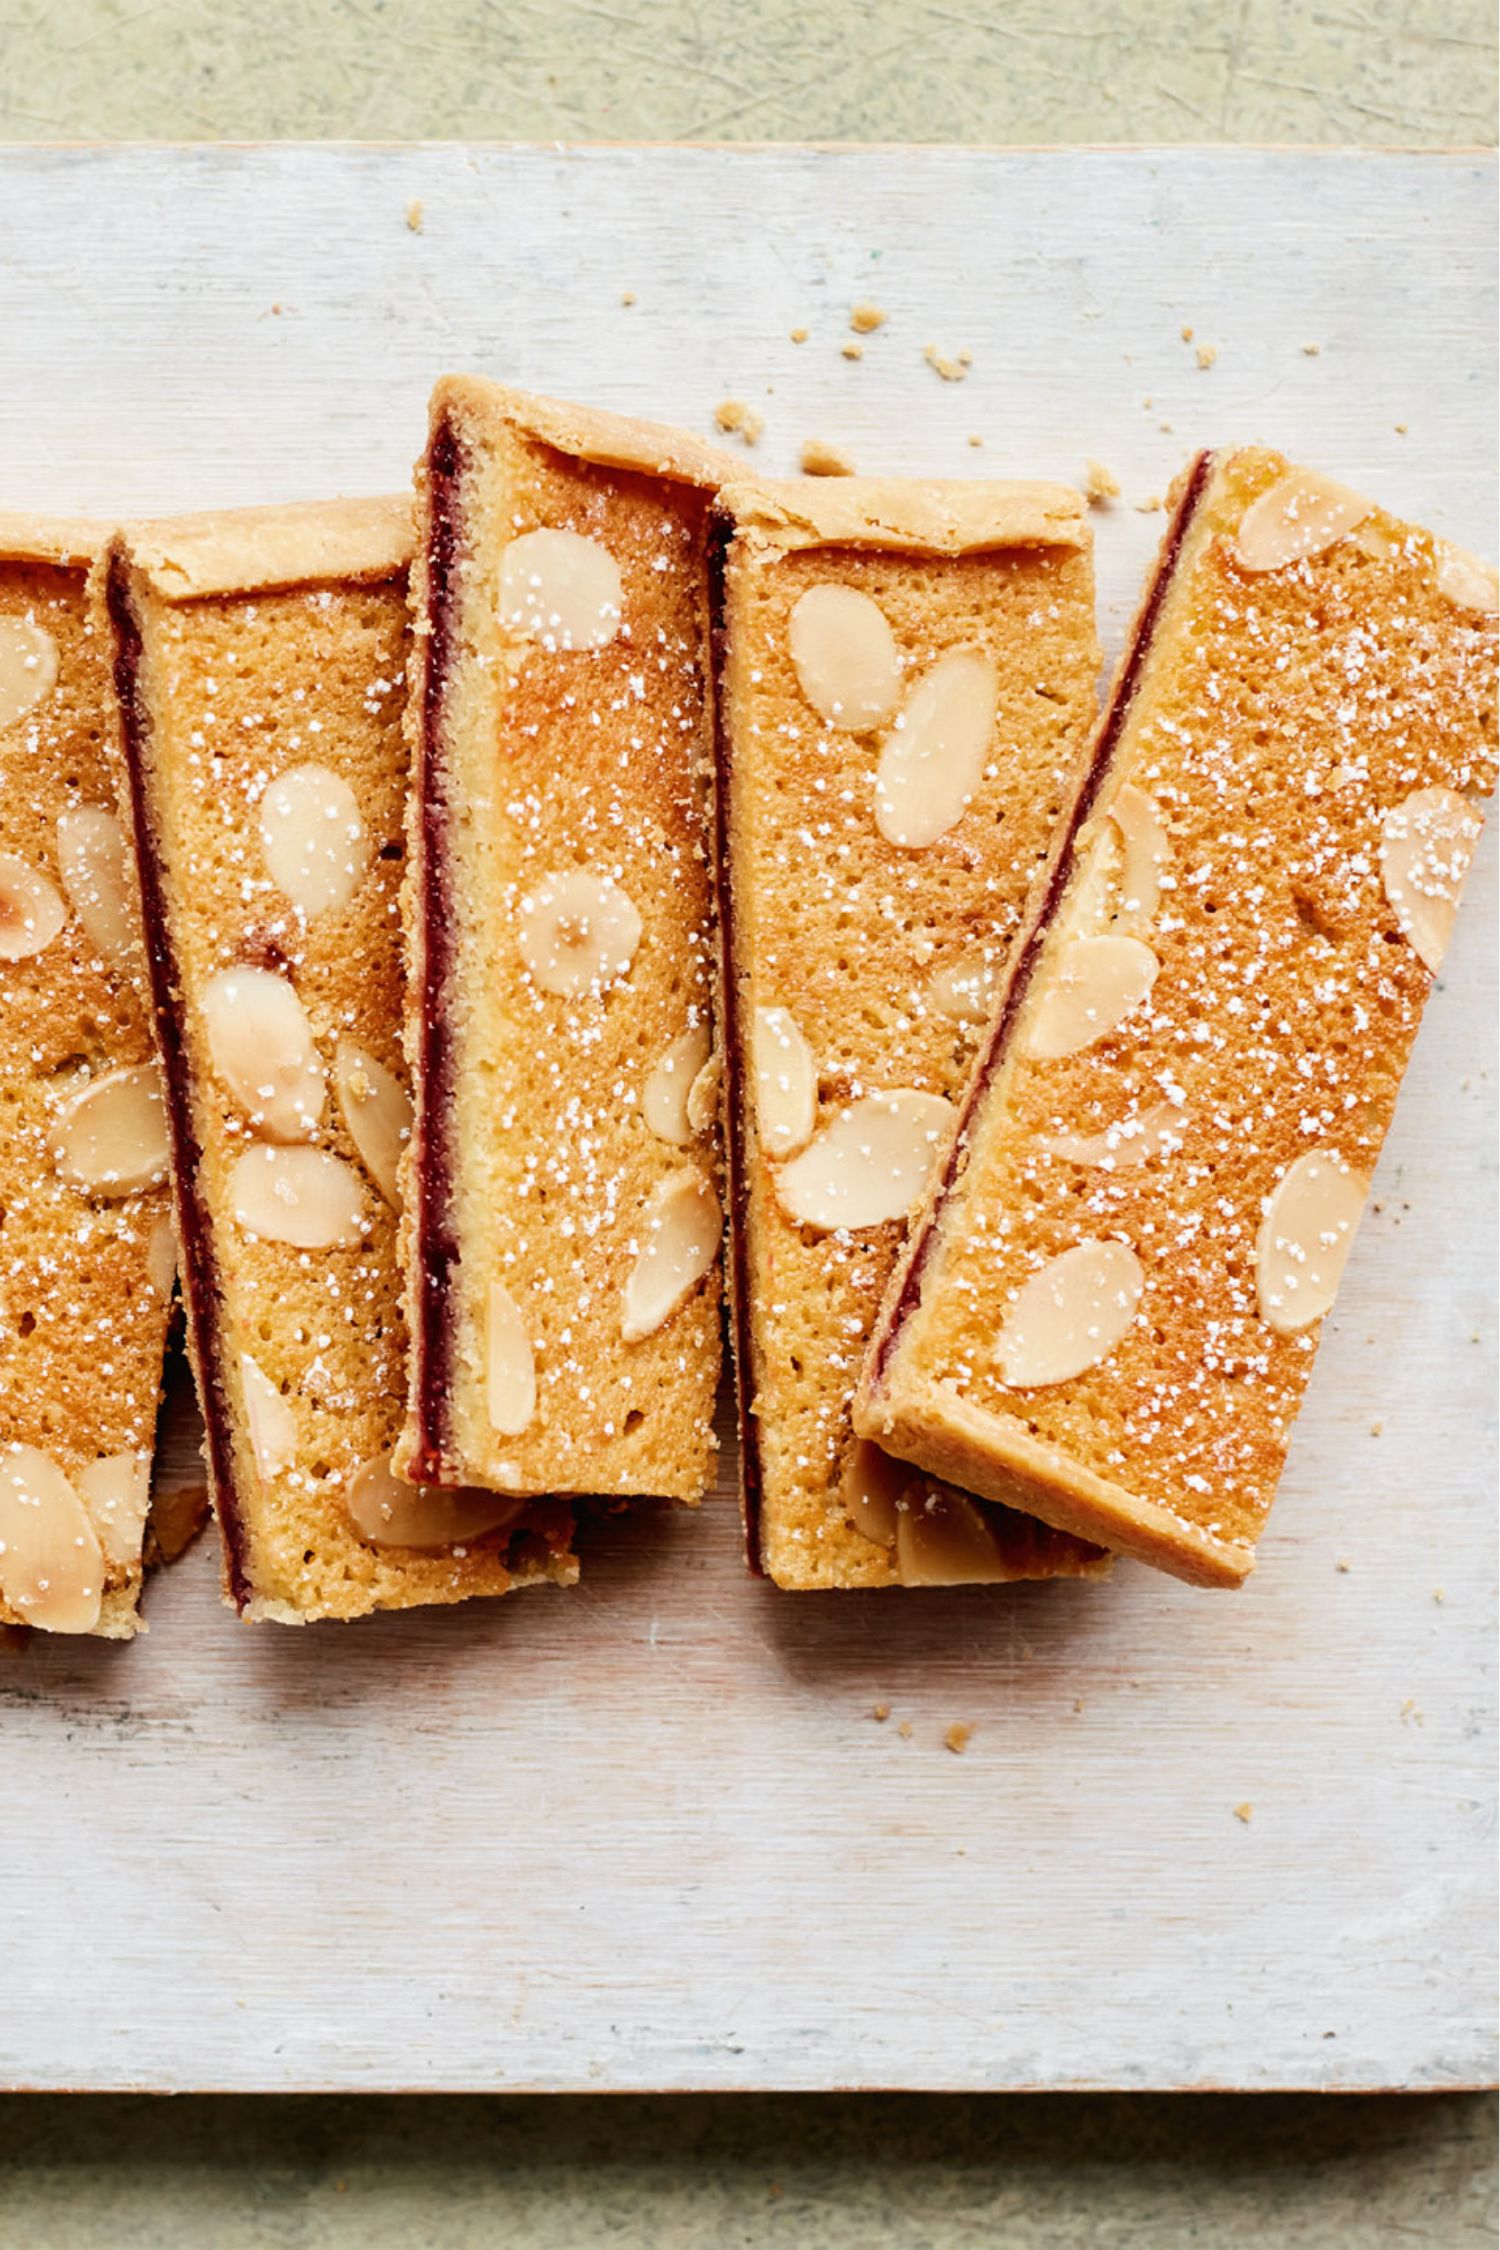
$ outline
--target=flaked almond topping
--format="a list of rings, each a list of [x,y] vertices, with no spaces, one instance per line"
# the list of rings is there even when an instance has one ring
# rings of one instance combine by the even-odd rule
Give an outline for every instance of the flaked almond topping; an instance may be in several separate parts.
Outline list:
[[[391,1208],[400,1209],[397,1165],[410,1132],[414,1110],[408,1093],[396,1075],[359,1044],[346,1036],[337,1041],[333,1080],[344,1123],[365,1166]]]
[[[66,809],[57,820],[58,869],[72,910],[99,955],[117,963],[129,957],[137,944],[135,905],[127,869],[127,850],[123,827],[116,815],[100,806]]]
[[[918,680],[895,724],[882,743],[875,784],[875,820],[881,834],[893,844],[914,849],[930,845],[958,823],[980,779],[993,742],[998,698],[998,680],[993,662],[976,652],[960,650],[943,657]]]
[[[1434,556],[1438,589],[1457,606],[1477,614],[1494,614],[1500,606],[1500,579],[1495,570],[1468,552],[1446,541],[1440,540],[1435,543]]]
[[[901,661],[892,629],[881,608],[869,595],[849,586],[827,584],[810,587],[795,604],[790,617],[789,638],[793,663],[804,695],[822,717],[844,731],[861,732],[889,722],[896,708],[901,684]]]
[[[305,1250],[355,1246],[366,1232],[366,1198],[358,1175],[347,1161],[329,1151],[298,1145],[258,1145],[242,1151],[231,1166],[229,1185],[231,1208],[238,1225],[252,1234]]]
[[[1352,544],[1376,561],[1387,561],[1399,554],[1403,543],[1402,538],[1387,524],[1372,516],[1365,519],[1348,535]]]
[[[968,1496],[946,1485],[915,1480],[898,1513],[896,1545],[898,1573],[903,1585],[934,1587],[1001,1582],[1006,1575],[1003,1557],[983,1509]]]
[[[674,1038],[648,1074],[643,1091],[642,1111],[649,1130],[668,1145],[688,1147],[703,1127],[694,1124],[690,1114],[690,1099],[694,1085],[710,1060],[710,1035],[706,1026],[692,1026]]]
[[[953,1106],[942,1097],[909,1089],[867,1095],[844,1109],[776,1174],[776,1192],[785,1211],[797,1222],[820,1231],[863,1228],[905,1218],[923,1191],[938,1155],[945,1149],[955,1116]]]
[[[535,1415],[537,1391],[533,1348],[520,1307],[504,1282],[491,1281],[488,1291],[486,1334],[487,1411],[491,1426],[500,1436],[517,1437],[527,1429]]]
[[[647,1197],[640,1220],[636,1258],[624,1289],[622,1336],[627,1343],[641,1340],[658,1331],[688,1298],[713,1265],[718,1254],[723,1224],[719,1202],[709,1179],[694,1167],[684,1167],[657,1184]]]
[[[1006,1315],[995,1349],[1003,1381],[1016,1388],[1042,1387],[1070,1380],[1102,1362],[1117,1346],[1131,1326],[1144,1285],[1143,1267],[1132,1248],[1116,1240],[1092,1239],[1054,1257],[1023,1284]]]
[[[319,1125],[325,1101],[325,1073],[300,996],[287,978],[267,969],[238,966],[214,972],[203,985],[200,1002],[211,1062],[253,1129],[271,1139],[291,1141],[307,1138]]]
[[[1252,573],[1270,572],[1323,553],[1372,514],[1373,503],[1315,470],[1294,469],[1267,489],[1250,505],[1241,521],[1234,545],[1241,568]]]
[[[1329,1151],[1313,1149],[1296,1159],[1281,1178],[1269,1200],[1256,1239],[1256,1282],[1260,1316],[1277,1334],[1293,1335],[1324,1316],[1333,1304],[1364,1205],[1369,1183]]]
[[[623,615],[623,589],[620,569],[610,552],[597,540],[566,530],[539,529],[518,536],[509,543],[502,558],[500,580],[500,618],[507,629],[550,650],[596,650],[616,639]]]
[[[1026,1036],[1028,1051],[1038,1059],[1055,1060],[1080,1052],[1114,1031],[1129,1014],[1149,997],[1160,967],[1155,954],[1143,941],[1129,936],[1104,935],[1071,939],[1059,947],[1052,975],[1031,1006]]]
[[[701,1135],[713,1126],[718,1114],[723,1072],[721,1054],[712,1052],[695,1077],[689,1091],[687,1105],[687,1121],[694,1135]]]
[[[346,1508],[358,1536],[367,1543],[408,1548],[454,1546],[515,1523],[527,1506],[524,1499],[471,1488],[446,1489],[408,1484],[394,1476],[389,1453],[363,1463],[351,1474],[346,1491]]]
[[[145,1522],[150,1500],[150,1455],[145,1453],[123,1452],[92,1461],[76,1474],[75,1487],[93,1526],[106,1563],[128,1569],[140,1562]]]
[[[170,1214],[163,1212],[153,1221],[146,1248],[146,1270],[152,1287],[164,1298],[171,1295],[177,1274],[178,1254],[174,1222]]]
[[[909,1464],[894,1459],[868,1440],[856,1438],[845,1467],[840,1486],[840,1503],[858,1530],[875,1543],[889,1547],[896,1542],[898,1523],[898,1503],[915,1475]]]
[[[87,1193],[115,1199],[161,1182],[167,1175],[169,1152],[166,1113],[158,1071],[154,1063],[117,1068],[93,1080],[64,1104],[52,1129],[52,1145],[62,1177]]]
[[[1187,1126],[1187,1112],[1170,1101],[1163,1101],[1146,1110],[1121,1120],[1092,1135],[1060,1134],[1044,1138],[1040,1144],[1045,1152],[1064,1161],[1111,1170],[1129,1169],[1161,1155],[1174,1153],[1182,1146]]]
[[[105,1565],[99,1539],[83,1502],[69,1478],[48,1455],[28,1445],[13,1445],[0,1454],[0,1594],[29,1624],[49,1631],[89,1633],[99,1622]]]
[[[306,762],[288,769],[268,784],[260,809],[261,842],[267,872],[305,920],[348,907],[370,864],[373,848],[352,787],[342,776],[321,765]]]
[[[1382,826],[1380,864],[1383,889],[1403,935],[1426,966],[1435,973],[1440,967],[1452,935],[1460,894],[1482,830],[1482,818],[1463,796],[1440,787],[1417,791],[1386,812]]]
[[[16,724],[47,697],[56,685],[59,669],[58,650],[50,634],[28,619],[8,615],[0,618],[0,731]]]
[[[813,1051],[789,1010],[781,1007],[756,1008],[751,1028],[751,1060],[755,1083],[756,1121],[761,1144],[770,1158],[783,1159],[803,1148],[813,1133],[816,1115],[818,1073]]]
[[[1148,928],[1159,906],[1163,875],[1171,863],[1171,846],[1155,800],[1133,783],[1126,783],[1117,791],[1106,812],[1120,833],[1123,855],[1119,878],[1119,914],[1128,920]]]
[[[239,1360],[244,1417],[256,1469],[262,1479],[271,1480],[295,1462],[299,1435],[292,1406],[251,1355],[243,1352]]]
[[[16,854],[0,853],[0,959],[13,961],[36,955],[52,942],[64,926],[68,915],[61,894],[45,876]]]
[[[627,893],[612,880],[580,869],[552,876],[520,903],[518,941],[523,960],[537,986],[549,993],[566,998],[601,992],[628,973],[642,934],[641,916]]]
[[[930,1006],[954,1021],[976,1024],[988,1021],[998,995],[1001,967],[999,962],[976,953],[967,955],[936,970],[928,981],[927,996]]]

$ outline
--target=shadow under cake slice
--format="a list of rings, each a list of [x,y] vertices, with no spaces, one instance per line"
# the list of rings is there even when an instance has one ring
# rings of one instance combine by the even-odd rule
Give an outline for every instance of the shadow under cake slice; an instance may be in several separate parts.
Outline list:
[[[110,691],[106,646],[90,627],[85,589],[104,527],[0,513],[0,1115],[0,1623],[125,1639],[139,1629],[142,1549],[175,1263],[168,1193],[166,1129],[147,1013],[137,905],[105,747]]]
[[[276,508],[139,526],[115,537],[95,579],[101,630],[112,643],[120,730],[171,1130],[189,1341],[207,1430],[210,1484],[224,1546],[227,1593],[244,1615],[293,1622],[502,1593],[519,1583],[571,1579],[570,1510],[476,1494],[426,1493],[397,1483],[389,1466],[405,1387],[405,1344],[396,1261],[396,1170],[410,1115],[399,1046],[403,988],[398,905],[407,756],[403,731],[410,507],[397,499]]]
[[[727,487],[715,511],[716,841],[731,1228],[730,1272],[740,1411],[742,1493],[751,1563],[786,1588],[928,1585],[1092,1574],[1108,1566],[1099,1550],[1003,1507],[981,1506],[856,1439],[850,1415],[861,1356],[909,1218],[948,1136],[991,999],[1090,735],[1098,667],[1090,534],[1078,494],[1041,484],[919,484],[844,479]]]
[[[398,1461],[413,1476],[503,1489],[699,1500],[710,1483],[720,1340],[719,1211],[711,1034],[710,889],[705,837],[708,502],[730,464],[686,435],[453,377],[437,385],[418,486],[410,874],[404,898],[412,973],[406,1032],[417,1118],[406,1163],[403,1250],[413,1342],[408,1422]]]
[[[1466,555],[1267,450],[1201,456],[1185,479],[1097,740],[1090,774],[1014,961],[951,1157],[889,1287],[861,1380],[856,1426],[901,1455],[1197,1584],[1235,1585],[1249,1572],[1422,1013],[1440,964],[1494,774],[1496,578]]]

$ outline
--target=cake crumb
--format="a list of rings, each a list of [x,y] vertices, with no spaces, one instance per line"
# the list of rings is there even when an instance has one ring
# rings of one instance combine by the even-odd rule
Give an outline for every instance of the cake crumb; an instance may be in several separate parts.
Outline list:
[[[1197,365],[1202,369],[1212,368],[1218,356],[1218,347],[1211,343],[1204,342],[1197,345],[1196,352]]]
[[[874,1705],[873,1710],[873,1718],[878,1723],[883,1723],[887,1721],[890,1715],[890,1704],[882,1702]]]
[[[1084,1713],[1086,1707],[1083,1697],[1075,1697],[1073,1704],[1073,1710],[1076,1715],[1080,1715]]]
[[[1383,1431],[1383,1422],[1379,1420],[1371,1422],[1370,1429],[1370,1434],[1374,1437],[1378,1437],[1382,1435]]]
[[[983,447],[984,438],[978,433],[970,433],[967,442],[970,448],[978,449]]]
[[[1242,1823],[1248,1826],[1253,1818],[1253,1804],[1247,1800],[1233,1807],[1234,1817]]]
[[[854,474],[854,463],[848,454],[820,439],[810,439],[803,444],[800,458],[802,473],[811,476],[845,476]]]
[[[1181,337],[1184,342],[1191,342],[1194,337],[1194,327],[1190,324],[1184,324],[1180,331]]]
[[[1434,1603],[1440,1606],[1445,1604],[1446,1598],[1445,1588],[1439,1587],[1434,1587],[1432,1597]]]
[[[1351,1567],[1350,1562],[1346,1559],[1340,1559],[1336,1564],[1336,1569],[1339,1574],[1349,1574]]]
[[[860,302],[853,307],[850,314],[850,328],[861,335],[872,333],[884,325],[888,316],[883,308],[870,302]]]
[[[913,1726],[911,1721],[901,1721],[898,1726],[898,1732],[902,1739],[911,1740],[913,1733]]]
[[[638,301],[635,290],[626,289],[621,292],[620,303],[622,307],[631,307]]]
[[[1422,1726],[1426,1723],[1424,1715],[1413,1698],[1406,1698],[1401,1707],[1400,1716],[1403,1724]]]
[[[965,379],[972,363],[972,352],[962,351],[952,357],[942,354],[934,344],[929,343],[923,349],[923,359],[945,382],[956,383]]]
[[[720,402],[714,409],[714,424],[722,433],[739,435],[747,446],[756,445],[764,427],[764,417],[742,400],[730,398]]]
[[[856,341],[846,341],[841,347],[841,356],[847,361],[857,361],[863,358],[863,345]]]
[[[809,331],[807,327],[798,325],[793,327],[790,331],[790,340],[795,344],[801,344],[808,339]]]
[[[422,199],[413,199],[406,205],[405,222],[407,230],[415,234],[422,234],[424,223],[424,205]]]
[[[1109,500],[1118,496],[1121,490],[1119,479],[1108,466],[1095,459],[1089,459],[1085,465],[1084,490],[1088,504],[1093,507],[1101,506]]]
[[[1405,421],[1394,424],[1395,434],[1406,435],[1408,432],[1408,425]]]
[[[153,1498],[147,1524],[147,1550],[152,1560],[167,1564],[175,1562],[194,1542],[209,1520],[210,1504],[206,1483],[198,1483],[159,1489]]]
[[[1301,348],[1304,356],[1313,357],[1320,356],[1322,346],[1315,342],[1304,343]]]
[[[973,1729],[971,1725],[961,1722],[954,1722],[946,1728],[943,1739],[946,1747],[953,1755],[963,1755],[972,1737]]]
[[[1151,495],[1134,503],[1136,512],[1148,514],[1160,511],[1163,505],[1160,495]]]

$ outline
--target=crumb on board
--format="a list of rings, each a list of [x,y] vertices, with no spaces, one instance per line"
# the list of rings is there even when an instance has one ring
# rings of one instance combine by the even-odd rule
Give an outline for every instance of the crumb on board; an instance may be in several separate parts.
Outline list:
[[[1432,1595],[1433,1602],[1441,1607],[1446,1601],[1445,1589],[1441,1587],[1434,1587]]]
[[[850,314],[850,327],[857,335],[871,334],[885,324],[888,316],[883,308],[870,302],[860,302],[853,307]]]
[[[1146,514],[1159,512],[1164,504],[1160,495],[1150,495],[1134,503],[1135,511]]]
[[[1120,494],[1121,488],[1118,477],[1104,463],[1091,458],[1085,463],[1084,492],[1089,506],[1097,507]]]
[[[753,446],[758,442],[764,427],[764,417],[745,402],[734,397],[720,401],[714,410],[715,427],[723,433],[739,435],[747,446]]]
[[[209,1520],[210,1506],[206,1483],[199,1482],[157,1490],[153,1498],[147,1528],[148,1551],[151,1560],[170,1565],[187,1551]]]
[[[1080,1715],[1084,1713],[1086,1706],[1083,1697],[1075,1697],[1073,1704],[1073,1710],[1076,1715]]]
[[[808,339],[809,331],[806,326],[799,325],[793,327],[790,331],[790,340],[795,344],[802,344]]]
[[[911,1721],[907,1720],[899,1723],[898,1732],[902,1739],[911,1740],[913,1733],[913,1725]]]
[[[629,307],[634,305],[637,301],[636,291],[629,289],[621,291],[620,301],[621,307]]]
[[[1320,344],[1316,342],[1303,343],[1301,348],[1304,356],[1313,357],[1320,356],[1321,350]]]
[[[857,341],[845,341],[841,347],[841,356],[847,361],[857,361],[863,359],[863,345]]]
[[[951,357],[940,352],[936,345],[930,343],[923,347],[923,359],[945,382],[956,383],[965,379],[972,363],[972,353],[964,350]]]
[[[887,1703],[882,1702],[874,1704],[872,1717],[878,1723],[884,1723],[889,1719],[891,1706]]]
[[[854,474],[854,462],[847,453],[821,439],[806,440],[801,450],[800,461],[803,474],[811,476],[844,476]]]
[[[943,1739],[946,1748],[954,1755],[963,1755],[972,1737],[973,1729],[971,1725],[963,1722],[953,1722],[946,1728]]]
[[[1395,433],[1403,436],[1408,433],[1408,425],[1405,421],[1394,424]]]
[[[1181,338],[1185,342],[1191,342],[1194,337],[1194,327],[1190,324],[1183,324],[1180,331]]]
[[[1214,365],[1218,356],[1218,347],[1212,343],[1200,342],[1196,349],[1196,361],[1200,369],[1208,369]]]
[[[1380,1420],[1374,1420],[1370,1426],[1370,1434],[1374,1437],[1380,1437],[1383,1433],[1383,1422]]]
[[[984,441],[982,435],[975,433],[971,433],[968,438],[967,442],[970,447],[975,449],[982,448]]]
[[[1349,1574],[1351,1567],[1350,1562],[1346,1559],[1339,1559],[1336,1564],[1336,1571],[1340,1574]]]
[[[1253,1803],[1246,1801],[1236,1805],[1233,1809],[1234,1817],[1243,1824],[1249,1825],[1253,1816]]]
[[[413,199],[406,205],[405,222],[408,231],[418,235],[423,231],[424,219],[424,206],[421,199]]]
[[[1413,1698],[1406,1698],[1401,1706],[1400,1715],[1403,1724],[1422,1726],[1426,1723],[1424,1715]]]

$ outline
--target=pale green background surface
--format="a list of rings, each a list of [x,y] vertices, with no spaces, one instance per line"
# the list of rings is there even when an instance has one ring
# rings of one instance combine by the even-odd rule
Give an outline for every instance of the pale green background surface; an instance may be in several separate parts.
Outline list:
[[[124,2250],[440,2246],[810,2245],[813,2250],[998,2250],[1377,2249],[1465,2250],[1495,2240],[1495,2106],[1489,2098],[1062,2097],[859,2097],[255,2100],[18,2097],[0,2103],[0,2250]],[[1235,141],[1492,146],[1496,136],[1495,25],[1490,0],[1230,0],[986,5],[984,0],[612,0],[259,0],[0,0],[0,139],[487,138]]]

